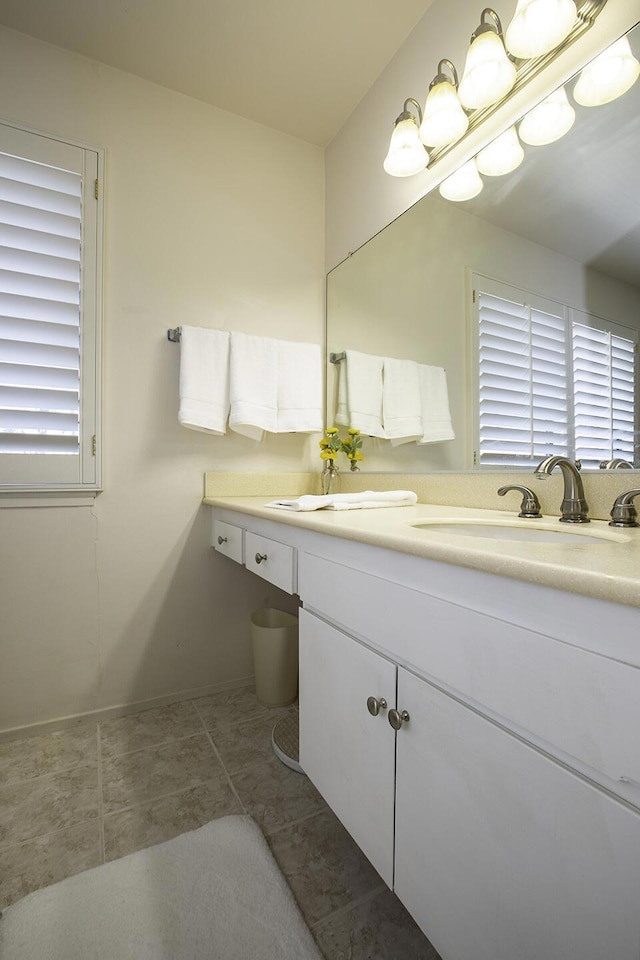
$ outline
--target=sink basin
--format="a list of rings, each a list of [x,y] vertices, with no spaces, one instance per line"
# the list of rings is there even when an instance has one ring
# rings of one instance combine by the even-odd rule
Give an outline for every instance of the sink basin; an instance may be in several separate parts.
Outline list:
[[[531,525],[520,524],[497,520],[425,520],[412,523],[412,527],[438,533],[493,540],[502,540],[541,543],[580,544],[598,544],[625,541],[626,537],[619,537],[615,533],[586,531],[539,525],[535,520],[530,521]]]

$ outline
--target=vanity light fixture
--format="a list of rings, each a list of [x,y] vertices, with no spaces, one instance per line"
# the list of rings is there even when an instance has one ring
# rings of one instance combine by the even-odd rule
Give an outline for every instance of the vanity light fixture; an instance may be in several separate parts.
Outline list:
[[[516,68],[514,62],[509,59],[504,45],[501,20],[492,8],[486,8],[482,11],[480,23],[472,35],[463,73],[459,86],[459,95],[462,105],[471,111],[491,106],[503,98],[512,88],[516,79]],[[486,22],[489,17],[493,22]]]
[[[478,171],[484,175],[493,176],[500,176],[512,172],[522,163],[524,156],[524,151],[518,137],[515,127],[512,126],[485,147],[475,158]]]
[[[568,36],[577,20],[577,9],[574,0],[518,0],[514,16],[506,31],[505,44],[508,51],[516,58],[529,59],[543,55],[554,49]]]
[[[423,116],[419,104],[412,98],[406,99],[403,111],[396,120],[384,166],[385,172],[398,177],[411,176],[438,162],[472,131],[491,117],[495,109],[536,76],[573,42],[592,26],[608,0],[518,0],[516,11],[507,31],[507,42],[505,46],[500,18],[492,8],[482,9],[480,23],[472,35],[460,83],[453,63],[445,58],[438,63],[438,73],[430,85]],[[640,67],[629,51],[618,60],[624,61],[626,70],[632,73]],[[419,142],[430,148],[430,155],[419,147]],[[547,140],[534,142],[551,142],[562,134],[558,133]],[[565,124],[569,114],[564,110]],[[628,86],[637,78],[637,71]]]
[[[461,105],[458,95],[458,74],[451,60],[443,59],[438,63],[438,72],[430,84],[419,132],[422,142],[428,146],[438,148],[455,142],[466,132],[469,122],[468,117]],[[451,78],[444,73],[445,66],[451,71]]]
[[[444,181],[438,189],[443,198],[452,201],[459,202],[472,199],[480,193],[483,187],[483,183],[478,171],[475,160],[472,159],[463,165]]]
[[[631,88],[640,74],[640,64],[633,54],[626,36],[616,41],[583,69],[573,91],[574,98],[582,106],[599,106],[610,102],[621,96]]]
[[[419,126],[422,122],[422,111],[418,102],[412,98],[408,98],[404,103],[403,110],[396,119],[387,155],[383,165],[386,172],[392,176],[401,177],[411,176],[426,168],[429,156],[424,145],[419,136]],[[407,108],[410,104],[415,105],[417,116]]]
[[[571,128],[575,120],[575,111],[569,102],[564,87],[560,87],[525,115],[518,128],[519,137],[525,144],[537,146],[552,143],[564,136]]]

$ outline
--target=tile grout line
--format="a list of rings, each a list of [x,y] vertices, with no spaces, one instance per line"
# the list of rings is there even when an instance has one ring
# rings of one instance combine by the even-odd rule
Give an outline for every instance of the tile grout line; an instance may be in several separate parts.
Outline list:
[[[45,833],[23,838],[23,839],[0,845],[0,853],[3,853],[14,848],[63,833],[74,828],[82,826],[86,824],[96,824],[99,818],[96,817],[77,821],[66,826],[51,830]]]
[[[104,761],[110,761],[142,751],[170,744],[181,742],[190,738],[204,734],[210,735],[212,731],[207,727],[206,722],[199,712],[197,707],[193,704],[194,709],[202,725],[202,729],[185,735],[147,744],[147,745],[124,751],[103,757]],[[240,726],[263,719],[267,715],[250,718],[235,722],[223,727],[213,728],[226,732]]]
[[[206,724],[195,703],[193,703],[194,708],[205,728],[205,732],[215,755],[222,768],[225,777],[232,792],[238,803],[244,815],[248,813],[238,793],[227,769],[208,729],[206,728]]]
[[[105,856],[104,813],[103,782],[102,773],[102,739],[100,725],[98,722],[97,727],[97,745],[98,767],[98,807],[99,829],[99,856],[101,865],[105,863]]]
[[[223,775],[225,771],[221,771],[216,777],[194,783],[166,793],[158,794],[140,801],[123,806],[113,810],[106,810],[103,815],[104,820],[119,814],[140,808],[146,805],[170,798],[207,785],[215,783],[219,779],[226,779]]]
[[[155,741],[146,745],[111,755],[108,755],[103,758],[106,763],[124,757],[128,757],[133,754],[173,744],[179,743],[192,738],[201,736],[207,731],[206,730],[198,730],[180,737],[175,737],[159,741]]]
[[[7,788],[21,786],[39,781],[45,778],[70,773],[81,768],[96,766],[98,762],[97,759],[94,761],[81,761],[71,766],[58,768],[54,770],[39,774],[35,776],[22,779],[0,782],[0,790]]]
[[[340,907],[311,924],[309,924],[309,929],[314,930],[321,928],[332,920],[368,902],[389,888],[382,882],[378,887]]]
[[[323,801],[324,806],[304,816],[292,821],[290,821],[280,826],[269,832],[269,838],[274,838],[284,831],[295,826],[302,824],[324,813],[326,813],[328,808],[325,801]]]

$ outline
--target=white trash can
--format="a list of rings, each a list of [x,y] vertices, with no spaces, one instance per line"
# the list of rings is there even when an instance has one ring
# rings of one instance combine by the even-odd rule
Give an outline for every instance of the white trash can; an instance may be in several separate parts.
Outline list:
[[[251,613],[251,628],[257,700],[262,704],[271,707],[284,706],[294,701],[297,695],[298,683],[298,617],[291,614],[270,608],[260,608]]]

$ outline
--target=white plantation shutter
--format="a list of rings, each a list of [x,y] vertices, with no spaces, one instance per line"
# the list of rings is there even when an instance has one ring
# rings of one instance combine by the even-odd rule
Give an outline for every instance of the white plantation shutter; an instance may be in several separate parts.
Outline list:
[[[93,441],[97,419],[96,295],[97,215],[94,187],[97,175],[97,152],[0,124],[0,482],[5,489],[40,487],[74,489],[87,485],[95,487],[98,480]]]
[[[602,460],[620,457],[633,463],[637,440],[637,397],[636,380],[637,332],[486,278],[474,275],[474,318],[477,337],[478,402],[476,448],[476,462],[485,466],[534,466],[545,456],[557,454],[581,460],[585,467],[597,467]]]
[[[603,330],[601,320],[573,311],[572,339],[573,343],[576,456],[582,460],[584,466],[597,467],[601,461],[619,457],[634,463],[636,409],[635,372],[638,334],[633,331],[612,325]]]
[[[533,466],[548,453],[566,453],[568,434],[566,332],[567,326],[563,308],[557,304],[525,295],[507,285],[476,278],[480,282],[476,287],[479,381],[479,432],[477,458],[480,465],[514,465]]]

